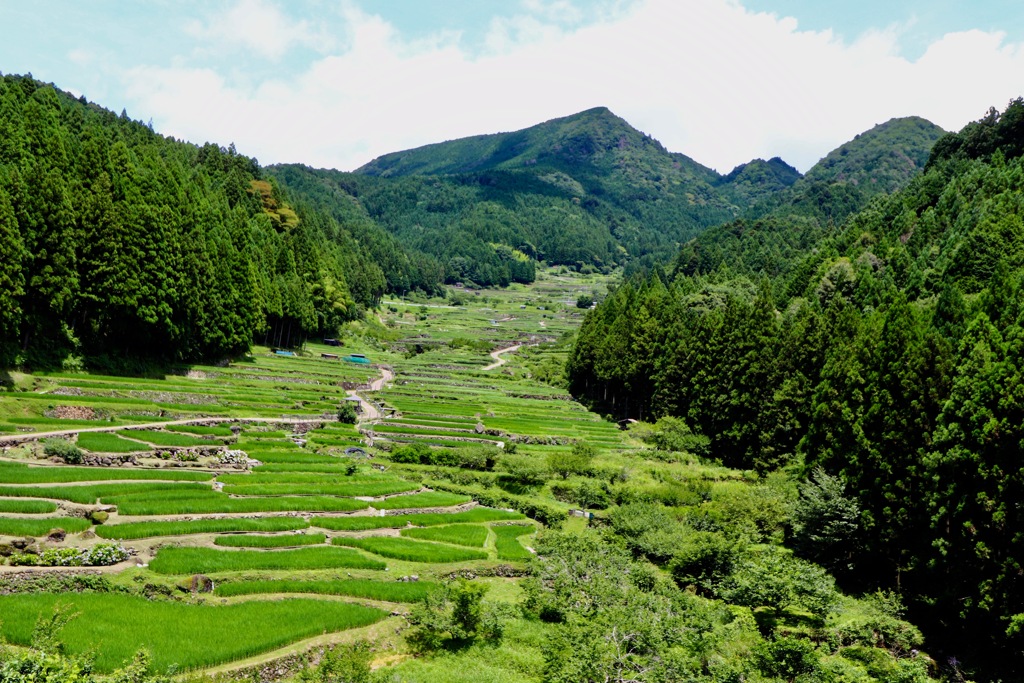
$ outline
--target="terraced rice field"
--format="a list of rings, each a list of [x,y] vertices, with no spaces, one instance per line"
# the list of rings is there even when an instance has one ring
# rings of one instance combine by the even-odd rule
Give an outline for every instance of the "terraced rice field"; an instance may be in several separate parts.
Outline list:
[[[399,611],[423,599],[455,570],[487,576],[523,573],[530,554],[522,542],[539,527],[527,518],[565,512],[570,506],[542,488],[525,492],[505,484],[499,462],[508,451],[539,462],[583,439],[610,454],[622,449],[621,432],[531,375],[565,358],[558,339],[578,325],[584,314],[573,306],[577,294],[601,281],[551,276],[534,286],[482,293],[463,306],[421,309],[419,302],[396,302],[380,311],[381,325],[356,324],[345,339],[345,353],[365,353],[374,364],[364,367],[320,356],[338,349],[311,342],[295,357],[274,356],[266,347],[224,367],[194,366],[147,378],[58,372],[19,377],[17,389],[0,395],[0,440],[55,432],[78,445],[86,458],[107,458],[106,466],[62,464],[44,455],[42,442],[10,443],[0,456],[0,544],[31,535],[40,549],[54,545],[42,539],[56,525],[69,532],[63,546],[89,546],[93,534],[136,550],[135,568],[110,577],[120,592],[75,593],[64,600],[82,615],[67,626],[65,642],[72,653],[97,646],[97,671],[109,671],[127,661],[140,646],[151,650],[155,670],[201,668],[267,652],[302,639],[370,624],[387,615],[372,605],[393,602]],[[14,644],[26,642],[37,617],[50,615],[58,596],[41,593],[0,597],[0,632]],[[214,593],[194,593],[189,604],[139,598],[140,586],[189,587],[197,574],[213,576]],[[335,420],[340,405],[356,388],[383,415],[351,426]],[[402,446],[425,447],[440,464],[400,462],[391,455]],[[524,345],[495,370],[488,350]],[[386,371],[394,377],[377,392],[366,388]],[[308,596],[267,602],[259,596],[282,594]],[[19,568],[0,563],[0,575]],[[464,447],[485,449],[472,458]]]

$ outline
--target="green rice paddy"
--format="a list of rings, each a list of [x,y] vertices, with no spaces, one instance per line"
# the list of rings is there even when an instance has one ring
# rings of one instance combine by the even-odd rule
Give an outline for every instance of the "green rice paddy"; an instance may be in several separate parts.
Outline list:
[[[324,544],[327,539],[323,533],[296,534],[296,533],[277,535],[266,535],[236,534],[220,536],[214,539],[214,544],[219,546],[230,547],[257,548],[282,548]]]
[[[250,571],[263,570],[302,570],[348,568],[363,569],[385,569],[385,563],[369,558],[351,549],[325,546],[287,550],[266,551],[256,550],[222,550],[194,547],[163,547],[150,564],[152,571],[162,574],[184,574]]]
[[[56,605],[65,605],[77,615],[60,632],[60,639],[71,654],[93,653],[96,672],[108,673],[125,664],[141,649],[149,650],[153,672],[187,671],[248,657],[309,637],[369,625],[387,616],[386,611],[355,604],[298,598],[278,601],[250,601],[220,606],[155,600],[115,593],[89,593],[67,594],[36,593],[0,596],[0,634],[12,644],[29,646],[37,619],[51,615]]]
[[[102,525],[96,528],[97,535],[104,539],[127,540],[155,537],[230,532],[277,532],[304,529],[309,526],[303,519],[292,517],[267,517],[256,519],[229,518],[225,519],[203,519],[191,521],[150,521]]]
[[[75,517],[52,517],[40,519],[26,518],[16,518],[0,517],[0,536],[26,536],[35,537],[44,536],[54,529],[62,529],[69,533],[77,533],[83,531],[93,525],[87,519]]]
[[[464,524],[451,525],[404,529],[400,532],[402,536],[415,539],[441,542],[476,548],[483,548],[488,535],[488,529],[484,526]]]
[[[448,563],[478,560],[485,560],[489,557],[486,552],[427,542],[416,541],[404,538],[382,537],[349,538],[344,537],[334,537],[332,544],[359,548],[383,557],[413,562],[430,563]]]
[[[407,582],[389,581],[389,582],[367,579],[351,579],[349,580],[335,580],[313,581],[288,580],[242,581],[220,583],[215,587],[214,594],[220,597],[228,597],[257,594],[296,593],[305,593],[349,596],[389,602],[416,602],[422,600],[430,591],[439,585],[435,582],[427,581]]]

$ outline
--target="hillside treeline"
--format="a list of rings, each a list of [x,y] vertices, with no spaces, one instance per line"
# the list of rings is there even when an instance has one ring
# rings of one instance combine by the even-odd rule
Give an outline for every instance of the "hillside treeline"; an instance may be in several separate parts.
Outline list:
[[[160,136],[147,127],[27,77],[0,77],[0,364],[53,362],[69,355],[195,360],[240,352],[256,341],[289,346],[310,334],[332,331],[378,301],[387,288],[402,289],[389,279],[394,268],[379,255],[405,255],[390,243],[380,250],[372,241],[385,233],[355,232],[330,215],[307,208],[290,207],[273,180],[265,177],[257,161],[212,144],[196,146]]]
[[[672,267],[622,285],[585,320],[567,368],[573,392],[603,413],[649,420],[671,415],[708,440],[705,454],[730,466],[767,472],[784,467],[840,475],[860,511],[857,532],[816,558],[854,586],[902,588],[933,643],[1010,676],[1021,671],[1024,591],[1024,468],[1020,459],[1024,437],[1024,101],[1019,101],[937,141],[925,171],[900,192],[879,197],[839,226],[795,205],[756,221],[736,222],[711,230],[684,246]]]

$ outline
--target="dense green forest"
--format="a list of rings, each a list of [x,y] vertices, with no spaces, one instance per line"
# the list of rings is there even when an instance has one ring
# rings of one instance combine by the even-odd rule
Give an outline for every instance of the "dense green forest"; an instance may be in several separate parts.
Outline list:
[[[178,361],[214,357],[246,350],[254,340],[281,345],[295,344],[309,334],[331,331],[377,303],[386,289],[437,288],[441,274],[429,273],[410,283],[406,272],[422,266],[378,227],[301,205],[292,206],[255,160],[212,144],[196,146],[160,136],[148,127],[27,77],[7,76],[0,79],[0,362],[38,364],[79,356],[146,356]]]
[[[385,292],[441,294],[444,282],[497,287],[533,281],[539,263],[562,264],[578,269],[645,271],[676,254],[684,241],[712,226],[742,215],[774,216],[781,206],[835,207],[837,195],[846,196],[845,213],[860,207],[869,195],[861,187],[898,187],[933,142],[934,126],[920,120],[899,119],[877,127],[830,155],[804,179],[782,160],[753,161],[724,176],[664,147],[602,107],[516,132],[468,138],[384,156],[351,174],[284,165],[267,169],[229,147],[186,144],[28,77],[6,76],[0,82],[0,264],[0,362],[36,365],[144,357],[186,361],[242,352],[254,341],[289,346],[315,334],[330,334],[378,303]],[[699,254],[699,268],[727,253]],[[812,243],[822,230],[814,226],[803,240]],[[773,251],[767,258],[786,261]]]
[[[795,194],[760,218],[736,221],[711,230],[685,245],[672,265],[626,282],[586,318],[568,365],[572,392],[618,418],[676,418],[707,456],[731,466],[766,473],[780,469],[837,477],[831,498],[823,497],[823,509],[849,524],[842,533],[795,534],[796,551],[829,568],[849,587],[901,589],[932,644],[996,677],[1021,675],[1024,590],[1021,446],[1024,426],[1024,100],[938,139],[923,171],[895,194],[878,193],[864,208],[840,222],[833,219],[846,211],[847,196],[832,192],[837,212],[824,201],[811,206]]]
[[[536,262],[604,270],[623,265],[631,273],[672,258],[681,244],[711,226],[742,216],[764,216],[783,206],[802,204],[820,212],[825,205],[845,216],[864,206],[873,195],[902,187],[922,167],[941,129],[919,118],[897,119],[875,127],[834,151],[810,171],[806,179],[781,159],[755,160],[722,175],[664,147],[603,107],[513,132],[465,138],[386,155],[351,173],[288,165],[269,169],[290,192],[334,213],[377,223],[407,247],[436,259],[447,283],[463,282],[487,286],[533,281]]]

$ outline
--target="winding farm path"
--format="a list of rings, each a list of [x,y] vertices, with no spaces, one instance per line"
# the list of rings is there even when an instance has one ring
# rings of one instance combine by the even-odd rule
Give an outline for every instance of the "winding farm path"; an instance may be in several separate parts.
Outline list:
[[[521,348],[522,344],[518,344],[503,349],[499,349],[488,354],[496,361],[482,369],[486,371],[495,369],[507,363],[507,360],[501,356],[507,353],[513,352]]]
[[[360,421],[370,421],[382,418],[380,411],[371,403],[358,393],[358,390],[349,390],[347,393],[349,397],[358,399],[362,412],[360,416]],[[380,391],[384,386],[394,378],[394,373],[389,368],[381,367],[381,377],[372,381],[366,391]]]
[[[270,422],[280,424],[297,424],[323,418],[316,416],[281,418],[251,416],[235,417],[217,416],[215,417],[196,417],[177,420],[92,427],[82,427],[42,432],[33,432],[21,434],[8,434],[0,435],[0,447],[46,438],[66,436],[89,432],[116,432],[127,428],[138,429],[158,429],[170,426],[235,422]],[[358,399],[363,411],[362,420],[380,419],[381,415],[377,408],[367,401],[354,390],[349,390],[347,394]],[[381,368],[382,375],[370,383],[367,391],[380,391],[387,382],[394,378],[394,374],[389,368]]]

